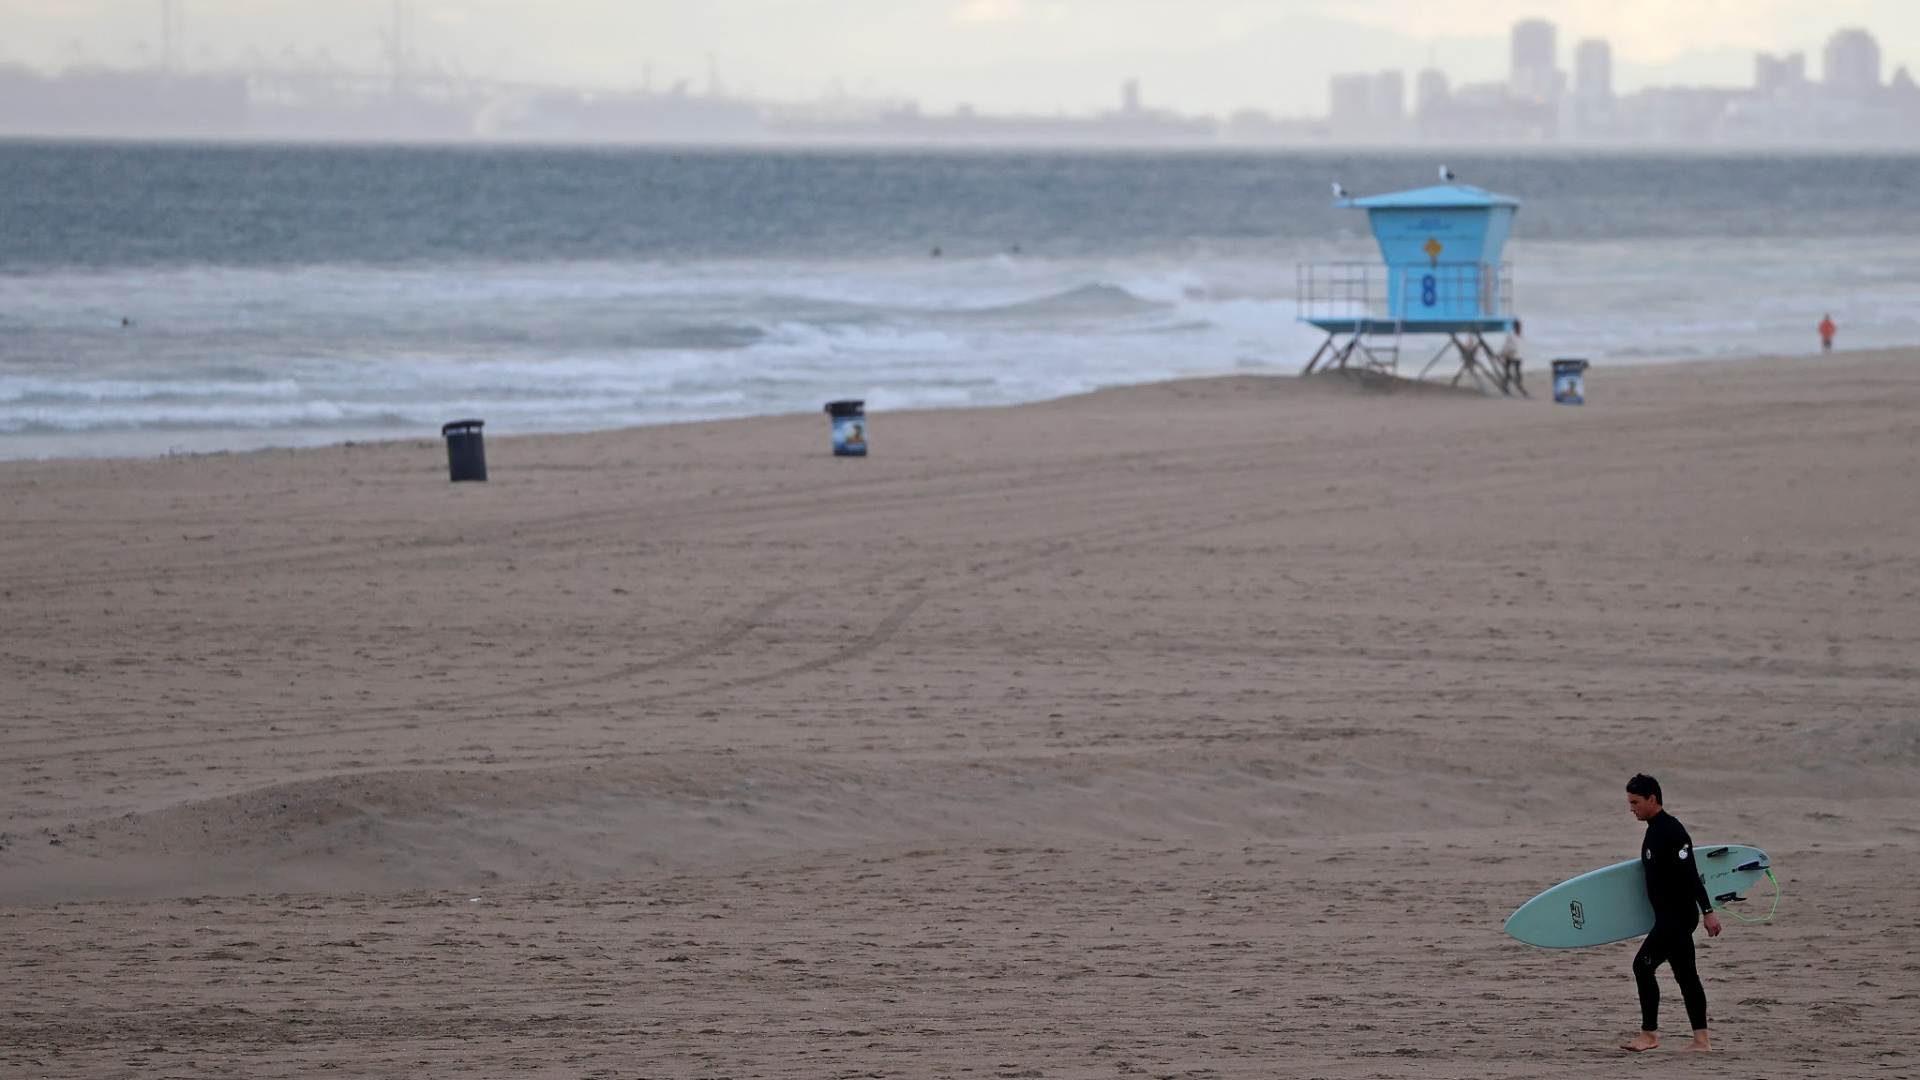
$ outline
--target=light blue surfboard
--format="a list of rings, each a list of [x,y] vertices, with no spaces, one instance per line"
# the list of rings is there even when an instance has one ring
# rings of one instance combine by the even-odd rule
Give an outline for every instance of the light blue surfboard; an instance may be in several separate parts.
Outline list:
[[[1583,874],[1546,890],[1517,909],[1504,924],[1505,932],[1527,944],[1551,948],[1573,948],[1606,944],[1647,934],[1654,926],[1654,912],[1646,896],[1645,873],[1640,861],[1635,859]],[[1757,848],[1742,846],[1714,846],[1695,844],[1696,868],[1705,885],[1707,894],[1717,908],[1744,901],[1747,890],[1766,878],[1770,860]]]

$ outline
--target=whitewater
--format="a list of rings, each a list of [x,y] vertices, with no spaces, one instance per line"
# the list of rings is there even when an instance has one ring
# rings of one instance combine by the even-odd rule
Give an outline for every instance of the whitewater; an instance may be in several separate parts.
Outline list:
[[[142,225],[136,217],[123,237],[69,223],[70,250],[62,249],[58,211],[25,253],[0,266],[0,458],[147,455],[433,436],[442,422],[484,418],[489,435],[558,432],[816,410],[831,399],[863,398],[871,413],[1047,400],[1100,387],[1232,372],[1287,373],[1298,370],[1319,342],[1317,331],[1297,323],[1294,290],[1297,263],[1375,257],[1359,214],[1331,211],[1321,189],[1296,191],[1319,173],[1424,183],[1413,160],[1173,163],[1215,183],[1183,194],[1138,177],[1150,158],[1067,159],[1055,170],[1093,199],[1105,188],[1137,214],[1153,215],[1153,198],[1182,198],[1179,210],[1132,227],[1108,209],[1079,209],[1057,189],[1025,184],[1051,167],[1030,157],[965,161],[962,176],[938,157],[876,168],[929,190],[912,191],[897,215],[915,224],[903,229],[824,166],[787,184],[771,207],[755,196],[772,190],[763,180],[640,228],[622,226],[639,240],[599,244],[591,231],[595,209],[613,214],[633,195],[613,187],[564,200],[533,182],[502,185],[492,221],[543,219],[578,241],[538,244],[538,227],[519,225],[514,247],[444,239],[474,224],[418,225],[432,202],[388,199],[373,191],[382,170],[418,172],[404,151],[358,161],[372,220],[344,236],[297,186],[281,208],[282,231],[248,243],[274,207],[241,211],[224,230],[204,221],[218,206],[169,204],[147,192],[175,225]],[[1766,220],[1731,196],[1724,228],[1586,228],[1548,197],[1522,211],[1509,255],[1532,368],[1566,355],[1592,359],[1599,396],[1607,364],[1700,361],[1813,351],[1815,325],[1829,311],[1840,325],[1843,348],[1910,344],[1920,337],[1920,252],[1870,205],[1806,228]],[[241,195],[246,183],[224,172],[248,163],[243,151],[191,163]],[[1232,199],[1282,201],[1270,218],[1243,221]],[[1530,163],[1510,186],[1563,178],[1554,162]],[[730,215],[724,242],[710,242],[699,223]],[[394,242],[380,220],[407,221],[420,235]],[[449,171],[490,159],[430,158]],[[783,191],[796,182],[821,196],[813,204]],[[725,155],[695,160],[698,169],[726,170]],[[802,218],[839,217],[841,234]],[[537,158],[543,168],[565,168],[564,155]],[[731,217],[761,217],[757,235]]]

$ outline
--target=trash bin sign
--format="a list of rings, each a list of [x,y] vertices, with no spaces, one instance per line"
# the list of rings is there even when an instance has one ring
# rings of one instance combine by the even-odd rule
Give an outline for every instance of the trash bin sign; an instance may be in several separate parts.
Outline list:
[[[1584,374],[1590,365],[1586,359],[1557,359],[1552,362],[1552,388],[1554,401],[1559,404],[1584,405]]]
[[[446,441],[451,480],[455,482],[468,481],[487,481],[487,474],[482,433],[483,421],[478,419],[465,419],[443,424],[442,433]]]
[[[826,403],[825,410],[831,417],[833,455],[838,456],[866,456],[868,447],[868,442],[863,400],[843,400]]]

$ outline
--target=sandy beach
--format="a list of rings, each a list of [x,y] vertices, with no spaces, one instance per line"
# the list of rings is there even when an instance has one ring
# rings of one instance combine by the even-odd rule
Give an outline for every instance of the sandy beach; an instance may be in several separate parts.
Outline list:
[[[1587,406],[1501,400],[1436,390],[1378,392],[1335,379],[1235,377],[1126,388],[1026,407],[874,415],[871,458],[832,459],[825,416],[805,415],[546,438],[488,429],[489,483],[450,485],[439,440],[162,459],[0,463],[0,1075],[27,1077],[960,1077],[1583,1077],[1641,1074],[1650,1063],[1615,1049],[1638,1025],[1628,943],[1570,952],[1533,949],[1500,933],[1507,912],[1550,884],[1638,852],[1623,782],[1653,772],[1696,840],[1766,848],[1785,886],[1777,918],[1699,941],[1719,1052],[1683,1067],[1708,1077],[1920,1077],[1920,350],[1591,372]],[[1665,976],[1667,1038],[1684,1035],[1678,996]]]

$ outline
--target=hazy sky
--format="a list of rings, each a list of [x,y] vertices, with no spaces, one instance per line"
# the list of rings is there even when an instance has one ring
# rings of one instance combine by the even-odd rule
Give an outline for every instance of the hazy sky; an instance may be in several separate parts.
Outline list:
[[[1432,60],[1458,82],[1503,77],[1507,28],[1518,18],[1544,17],[1560,25],[1563,66],[1576,40],[1595,35],[1614,42],[1618,87],[1687,82],[1743,85],[1751,81],[1753,51],[1805,50],[1817,78],[1822,44],[1836,27],[1863,25],[1878,34],[1888,65],[1920,62],[1920,3],[1915,0],[1026,0],[404,0],[411,50],[421,63],[483,76],[605,86],[671,85],[682,80],[704,91],[711,57],[727,90],[777,98],[816,98],[831,92],[910,98],[941,112],[963,102],[993,111],[1084,112],[1117,104],[1122,79],[1139,77],[1148,104],[1218,114],[1249,106],[1289,115],[1325,109],[1327,75],[1341,70],[1418,69]],[[251,52],[273,59],[325,57],[356,68],[384,64],[393,0],[173,0],[184,27],[188,66],[230,66]],[[52,71],[79,63],[126,65],[157,62],[163,0],[0,0],[0,59]]]

